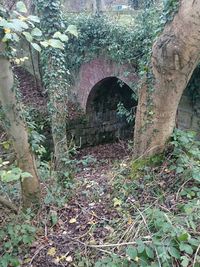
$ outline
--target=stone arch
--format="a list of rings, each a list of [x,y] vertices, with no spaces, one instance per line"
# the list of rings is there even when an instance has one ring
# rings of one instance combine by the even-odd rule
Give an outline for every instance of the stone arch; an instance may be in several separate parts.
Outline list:
[[[80,105],[83,110],[86,111],[87,100],[90,93],[93,87],[99,82],[108,77],[116,77],[125,82],[131,89],[134,83],[138,82],[138,78],[135,71],[133,67],[127,64],[123,65],[117,63],[111,60],[104,57],[99,57],[81,65],[80,69],[79,69],[78,73],[74,74],[74,80],[75,82],[72,91],[77,101]]]
[[[97,83],[91,90],[88,96],[86,107],[86,113],[90,127],[94,133],[93,136],[94,144],[113,142],[119,139],[123,139],[132,138],[133,135],[134,121],[128,123],[126,115],[119,115],[118,110],[118,105],[121,104],[131,115],[130,117],[134,118],[134,114],[132,114],[136,112],[137,101],[133,97],[133,90],[125,83],[120,79],[114,76],[110,76],[112,77],[107,77]]]

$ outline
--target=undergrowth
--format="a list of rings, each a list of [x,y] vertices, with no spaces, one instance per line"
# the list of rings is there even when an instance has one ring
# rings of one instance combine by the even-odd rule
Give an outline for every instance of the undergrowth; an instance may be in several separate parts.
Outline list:
[[[111,181],[113,191],[114,205],[126,223],[119,222],[120,227],[115,229],[109,237],[108,235],[106,244],[100,245],[95,248],[105,249],[107,254],[110,253],[110,256],[105,255],[95,263],[95,267],[146,266],[181,266],[185,267],[190,266],[200,266],[200,234],[199,230],[200,212],[200,191],[199,186],[200,160],[200,142],[196,140],[195,134],[191,132],[183,132],[179,130],[175,130],[173,137],[168,150],[165,154],[135,161],[128,165],[128,168],[124,163],[118,171],[115,179]]]
[[[200,216],[200,190],[199,186],[200,160],[200,144],[194,133],[175,130],[167,149],[164,154],[134,161],[126,160],[116,162],[109,179],[107,187],[94,181],[79,181],[73,189],[74,193],[70,197],[77,200],[72,205],[73,209],[69,208],[69,196],[65,188],[51,184],[49,164],[44,162],[40,163],[40,171],[43,178],[45,203],[40,214],[33,218],[31,211],[27,215],[22,214],[4,223],[0,232],[1,256],[0,266],[19,266],[23,261],[23,266],[27,266],[35,259],[30,256],[30,246],[34,240],[41,240],[47,248],[46,255],[54,261],[58,260],[62,262],[71,261],[68,266],[91,267],[125,267],[150,266],[169,267],[173,266],[194,267],[200,266],[200,230],[199,226]],[[65,257],[61,255],[54,259],[53,249],[59,252],[59,248],[55,248],[56,244],[52,245],[56,234],[65,243],[74,242],[73,253]],[[73,159],[79,172],[98,163],[90,156],[79,159]],[[101,211],[105,212],[107,207],[110,217],[103,217],[108,213],[96,214],[80,201],[88,198],[88,207],[99,206],[105,197],[107,205]],[[79,217],[75,217],[75,211],[78,207],[77,213],[83,215],[88,211],[91,217],[88,222],[78,221]],[[80,233],[75,239],[73,229],[86,228],[85,232]],[[48,228],[48,235],[41,236],[41,232],[45,232]],[[80,191],[79,200],[76,194]],[[62,224],[68,219],[67,225]],[[72,236],[69,235],[72,230]]]

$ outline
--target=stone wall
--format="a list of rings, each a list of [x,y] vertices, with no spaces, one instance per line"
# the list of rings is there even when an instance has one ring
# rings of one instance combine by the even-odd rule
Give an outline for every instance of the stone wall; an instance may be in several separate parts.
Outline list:
[[[195,107],[194,103],[193,103],[191,98],[187,92],[185,92],[181,99],[178,109],[177,118],[177,124],[178,128],[185,130],[193,130],[197,132],[198,133],[200,129],[200,118],[197,113]]]
[[[103,143],[107,143],[116,141],[122,139],[132,138],[133,130],[133,125],[127,123],[125,118],[121,118],[117,116],[115,111],[108,111],[103,114],[101,113],[93,115],[94,114],[87,114],[83,115],[83,117],[76,120],[71,120],[67,128],[67,132],[68,140],[73,140],[76,145],[82,147],[87,146],[91,146]],[[102,118],[104,119],[102,122]]]

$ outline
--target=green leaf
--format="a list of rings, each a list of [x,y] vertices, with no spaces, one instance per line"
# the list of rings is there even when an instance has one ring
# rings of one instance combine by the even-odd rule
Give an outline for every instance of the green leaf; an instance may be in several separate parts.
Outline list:
[[[28,24],[25,22],[18,19],[13,19],[9,25],[10,29],[12,29],[12,30],[21,32],[22,31],[25,29],[25,30],[29,28]]]
[[[40,44],[45,47],[45,48],[49,46],[49,42],[47,41],[41,41]]]
[[[40,23],[40,19],[36,16],[30,15],[29,17],[28,15],[28,20],[32,21],[33,22]]]
[[[18,1],[20,2],[17,2],[16,7],[17,11],[18,11],[22,13],[27,13],[27,9],[25,5],[22,1]]]
[[[169,254],[173,257],[177,259],[180,259],[180,254],[179,250],[174,247],[170,246],[168,250]]]
[[[49,39],[48,44],[49,42],[49,46],[54,47],[52,48],[64,49],[64,44],[60,41],[56,39]]]
[[[13,169],[8,171],[4,171],[4,173],[1,173],[1,179],[2,181],[7,183],[10,182],[20,180],[21,174],[21,170],[18,168],[13,168]]]
[[[184,251],[188,254],[193,254],[193,250],[192,246],[189,245],[184,243],[181,243],[179,246],[180,250],[183,251]]]
[[[41,52],[41,47],[36,43],[31,43],[31,46],[36,50],[39,52]]]
[[[33,39],[32,35],[28,32],[23,32],[22,34],[24,35],[27,41],[31,43]]]
[[[184,233],[182,234],[177,237],[178,239],[178,241],[187,241],[190,237],[191,236],[187,233]]]
[[[35,28],[31,31],[31,35],[33,36],[40,37],[42,36],[42,31],[38,28],[37,27]]]
[[[200,243],[200,240],[193,238],[192,238],[188,240],[189,243],[194,246],[198,247]]]
[[[184,256],[182,256],[181,258],[182,262],[181,260],[181,266],[184,267],[188,267],[190,260],[188,257]]]
[[[137,256],[137,249],[135,247],[131,246],[130,246],[126,249],[126,253],[130,258],[130,259],[134,260]]]
[[[199,168],[197,169],[192,171],[192,178],[199,182],[200,182],[200,173]]]
[[[69,25],[66,31],[67,32],[68,32],[76,37],[78,37],[78,33],[77,28],[75,25]]]
[[[154,252],[152,248],[148,247],[145,248],[146,253],[149,258],[154,259]]]
[[[68,36],[59,32],[56,32],[53,36],[53,38],[58,38],[59,39],[63,42],[67,42],[69,40]]]

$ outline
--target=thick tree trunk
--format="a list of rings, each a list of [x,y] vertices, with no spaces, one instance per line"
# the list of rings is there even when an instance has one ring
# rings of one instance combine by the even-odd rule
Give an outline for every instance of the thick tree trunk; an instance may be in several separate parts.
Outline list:
[[[22,171],[30,173],[31,176],[23,179],[21,182],[22,190],[22,195],[24,207],[29,207],[34,206],[39,204],[40,200],[40,187],[37,173],[35,165],[35,161],[30,149],[28,141],[28,136],[26,127],[23,121],[20,116],[19,106],[17,104],[16,96],[13,84],[13,75],[10,63],[6,57],[1,54],[5,52],[3,44],[0,44],[0,98],[1,104],[5,114],[5,124],[7,132],[12,139],[14,148],[16,153],[19,167]]]
[[[168,140],[174,129],[177,110],[179,102],[183,92],[186,87],[191,76],[200,59],[200,39],[199,35],[200,31],[200,0],[182,0],[180,3],[180,7],[172,22],[166,25],[161,35],[155,43],[153,47],[152,62],[152,70],[154,78],[152,86],[147,83],[141,90],[139,96],[139,101],[136,119],[134,138],[135,139],[134,146],[135,157],[150,155],[162,152]]]

